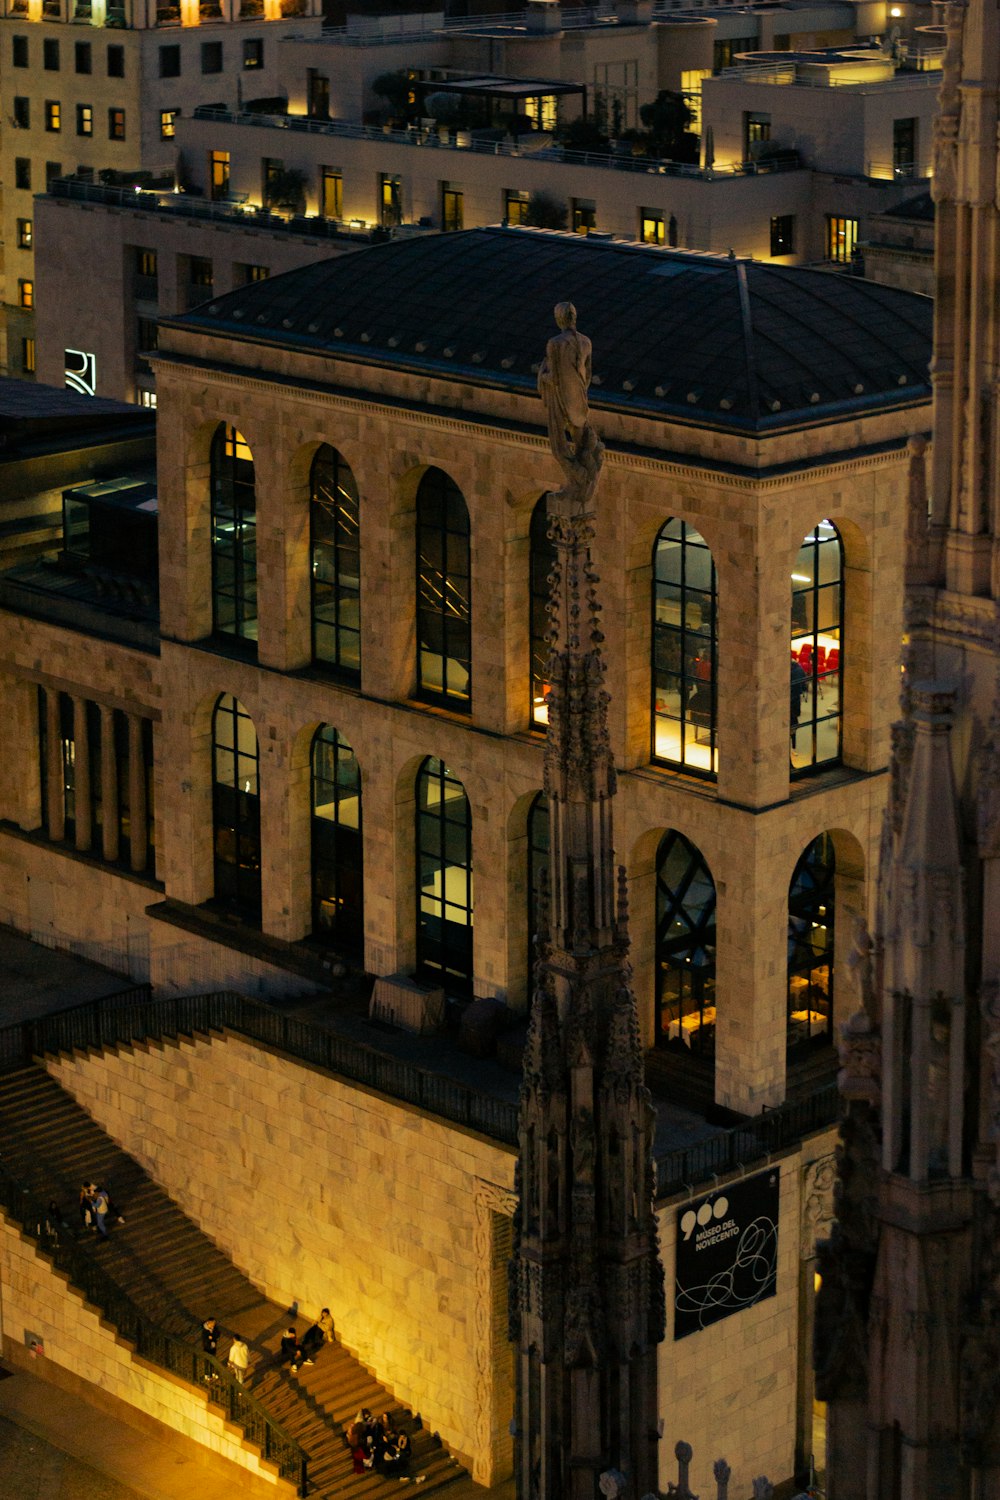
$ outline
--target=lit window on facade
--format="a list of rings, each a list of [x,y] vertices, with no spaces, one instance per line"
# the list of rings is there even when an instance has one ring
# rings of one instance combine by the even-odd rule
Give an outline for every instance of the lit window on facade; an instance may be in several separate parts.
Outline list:
[[[310,506],[313,655],[315,662],[327,666],[352,681],[359,681],[361,661],[359,494],[353,472],[338,452],[327,444],[318,449],[311,469]]]
[[[417,922],[417,976],[420,981],[441,984],[447,992],[462,996],[471,993],[473,970],[473,889],[471,812],[464,787],[441,760],[428,757],[417,776],[416,825],[418,899]]]
[[[673,518],[663,526],[654,545],[653,572],[653,757],[704,775],[715,774],[719,768],[716,733],[717,609],[716,571],[711,553],[701,534],[686,522]]]
[[[841,751],[841,711],[843,656],[843,550],[839,535],[831,522],[824,520],[804,539],[791,574],[790,751],[793,775],[839,759]]]

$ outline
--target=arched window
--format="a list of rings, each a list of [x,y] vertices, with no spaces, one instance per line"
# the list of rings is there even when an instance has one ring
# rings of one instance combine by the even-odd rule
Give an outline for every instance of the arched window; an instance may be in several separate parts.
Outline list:
[[[259,924],[261,917],[261,852],[258,742],[253,722],[241,703],[229,694],[222,694],[217,701],[213,719],[214,766],[213,808],[215,899],[245,922]]]
[[[338,452],[327,444],[318,448],[310,472],[310,509],[313,655],[316,662],[330,667],[349,680],[359,680],[361,658],[360,601],[359,498],[353,472]]]
[[[823,519],[805,539],[798,554],[792,576],[790,728],[792,774],[796,774],[839,759],[841,751],[841,691],[843,660],[843,547],[838,533],[830,521]]]
[[[536,941],[541,924],[543,884],[547,881],[549,862],[549,813],[547,795],[540,791],[534,798],[529,811],[527,823],[528,860],[527,875],[528,995],[533,994],[533,971],[537,954]]]
[[[653,757],[704,775],[714,775],[718,768],[716,736],[717,604],[716,574],[711,552],[699,532],[682,520],[670,519],[660,530],[653,551]]]
[[[460,490],[443,471],[431,467],[423,476],[417,494],[417,580],[418,694],[423,698],[457,710],[469,711],[471,704],[471,613],[470,528],[467,508]]]
[[[464,787],[440,760],[431,757],[424,761],[417,778],[417,868],[418,890],[417,935],[417,978],[441,985],[454,994],[471,994],[473,974],[473,888],[470,809]]]
[[[257,592],[255,475],[252,455],[244,437],[232,425],[220,424],[213,439],[211,451],[211,511],[213,632],[239,640],[255,651],[258,633]]]
[[[531,517],[529,547],[530,605],[530,665],[531,721],[533,726],[545,726],[549,720],[546,696],[548,688],[547,672],[550,647],[547,637],[550,623],[548,613],[550,594],[549,576],[554,568],[556,556],[555,547],[549,536],[550,524],[547,509],[547,496],[543,496],[536,505]]]
[[[828,834],[822,834],[807,847],[797,863],[789,889],[787,1041],[789,1052],[805,1049],[809,1044],[828,1042],[832,1037],[835,919],[835,858],[833,842]]]
[[[656,948],[657,1003],[656,1034],[657,1044],[703,1059],[714,1059],[716,1022],[715,980],[716,964],[716,892],[713,878],[698,848],[677,831],[670,829],[661,840],[657,855],[656,880],[657,901]]]
[[[357,954],[363,952],[363,879],[360,769],[353,749],[332,726],[324,725],[317,730],[312,743],[312,931],[322,937],[341,950]]]

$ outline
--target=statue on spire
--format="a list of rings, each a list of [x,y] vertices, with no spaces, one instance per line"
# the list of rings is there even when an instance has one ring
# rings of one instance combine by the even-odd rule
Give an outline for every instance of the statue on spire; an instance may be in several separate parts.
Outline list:
[[[538,389],[546,410],[550,447],[566,478],[566,486],[557,498],[573,502],[583,510],[593,495],[603,462],[603,446],[589,420],[588,393],[592,378],[592,341],[576,329],[576,309],[571,302],[560,302],[553,311],[560,332],[549,339],[538,377]]]

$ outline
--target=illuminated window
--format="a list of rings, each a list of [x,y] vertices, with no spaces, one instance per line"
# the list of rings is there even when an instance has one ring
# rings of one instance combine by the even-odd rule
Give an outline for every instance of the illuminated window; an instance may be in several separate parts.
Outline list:
[[[835,917],[835,857],[832,839],[823,833],[809,845],[797,863],[789,888],[787,1024],[787,1046],[790,1053],[800,1053],[812,1044],[829,1042],[832,1036]]]
[[[260,38],[244,39],[242,59],[244,70],[251,70],[263,68],[264,63],[264,41]]]
[[[672,519],[662,527],[653,549],[653,757],[704,775],[714,775],[719,767],[716,731],[717,599],[716,574],[711,552],[698,530],[679,519]]]
[[[792,774],[836,761],[840,758],[843,630],[843,551],[840,537],[832,523],[825,519],[804,539],[792,571],[790,728]]]
[[[585,235],[597,228],[596,211],[596,203],[593,199],[573,198],[571,202],[571,226],[574,233]]]
[[[448,183],[442,183],[441,198],[442,207],[441,212],[442,228],[443,232],[454,232],[462,230],[464,221],[464,195],[462,189]]]
[[[665,833],[658,848],[656,874],[656,1043],[686,1056],[714,1058],[716,1033],[716,890],[713,878],[698,848],[674,829]]]
[[[245,922],[259,926],[261,911],[261,864],[259,758],[257,737],[253,723],[242,704],[228,694],[221,694],[217,702],[213,718],[214,773],[213,798],[214,900]]]
[[[533,123],[534,129],[546,132],[551,132],[555,130],[557,123],[557,98],[552,94],[522,99],[523,112]]]
[[[33,231],[33,220],[25,218],[19,218],[17,221],[17,244],[19,248],[29,249],[32,247]]]
[[[155,280],[158,275],[158,266],[157,251],[136,246],[135,253],[135,269],[136,275],[147,280]]]
[[[210,196],[215,202],[228,196],[230,176],[230,153],[226,151],[211,151],[209,155],[209,168]]]
[[[243,285],[259,282],[269,278],[270,272],[268,266],[260,264],[252,264],[248,263],[236,268],[241,272],[241,281]]]
[[[655,209],[644,208],[640,210],[640,235],[642,243],[654,245],[663,245],[666,240],[666,226],[664,217],[661,211]]]
[[[553,571],[556,561],[556,549],[549,535],[550,525],[547,509],[547,496],[543,496],[536,504],[532,513],[529,542],[530,636],[530,666],[531,722],[533,727],[544,727],[548,721],[547,693],[550,646],[547,636],[550,626],[548,611],[550,596],[549,576]]]
[[[681,74],[681,92],[690,112],[688,128],[692,133],[700,135],[702,127],[702,82],[704,78],[712,76],[710,70],[702,69],[683,70]]]
[[[755,158],[758,153],[755,149],[771,140],[771,114],[759,112],[744,112],[744,158],[749,160]]]
[[[503,216],[507,223],[513,225],[523,225],[528,223],[528,215],[529,195],[527,191],[509,189],[504,191],[503,200]]]
[[[149,409],[156,409],[157,405],[157,397],[154,391],[144,388],[140,388],[138,393],[140,406]]]
[[[313,659],[356,681],[360,676],[361,654],[360,601],[359,496],[353,472],[338,452],[325,444],[317,452],[312,465],[310,490]]]
[[[473,974],[473,888],[471,812],[464,787],[440,760],[428,757],[417,776],[416,829],[418,902],[417,917],[417,979],[443,985],[447,992],[460,995],[471,994]]]
[[[227,424],[220,424],[213,440],[211,454],[211,491],[213,632],[237,641],[255,654],[258,628],[257,601],[256,515],[255,472],[252,454],[242,434]]]
[[[850,263],[854,256],[858,238],[858,219],[827,215],[826,224],[826,258],[839,263]]]
[[[352,747],[329,725],[321,725],[314,736],[312,748],[312,931],[343,951],[358,955],[364,952],[363,893],[362,796],[360,769]]]
[[[36,373],[36,346],[34,337],[23,337],[21,341],[22,353],[22,369],[24,373]]]
[[[124,141],[126,137],[125,110],[121,108],[109,108],[108,113],[108,135],[110,141]]]
[[[421,480],[416,500],[417,610],[417,680],[419,697],[467,713],[471,706],[471,613],[470,528],[468,510],[460,490],[442,470],[430,467]]]
[[[78,136],[89,137],[93,135],[93,107],[88,104],[76,104],[76,132]]]
[[[338,221],[343,218],[343,177],[340,168],[324,166],[320,169],[320,189],[321,213],[322,217]]]
[[[171,140],[175,138],[176,130],[176,121],[179,111],[174,109],[160,111],[160,140]]]
[[[403,216],[401,178],[399,174],[380,173],[379,181],[380,222],[385,229],[401,225]]]
[[[795,215],[790,215],[773,216],[770,221],[770,253],[773,258],[795,254]]]
[[[25,309],[34,309],[34,295],[33,280],[21,279],[18,281],[19,297],[19,306]]]

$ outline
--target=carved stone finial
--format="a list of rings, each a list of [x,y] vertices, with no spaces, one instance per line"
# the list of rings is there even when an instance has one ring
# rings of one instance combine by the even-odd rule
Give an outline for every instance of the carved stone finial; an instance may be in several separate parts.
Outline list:
[[[753,1500],[773,1500],[774,1488],[766,1476],[758,1476],[752,1480]]]
[[[847,1101],[855,1100],[868,1104],[875,1110],[879,1107],[881,1092],[881,1039],[867,1010],[859,1010],[842,1026],[839,1052],[841,1067],[838,1077],[838,1088]]]
[[[602,1496],[607,1500],[624,1500],[627,1490],[627,1481],[625,1475],[617,1469],[607,1469],[599,1476],[599,1488]]]
[[[724,1458],[718,1458],[713,1465],[713,1473],[717,1487],[717,1495],[716,1500],[728,1500],[728,1489],[732,1470]]]

